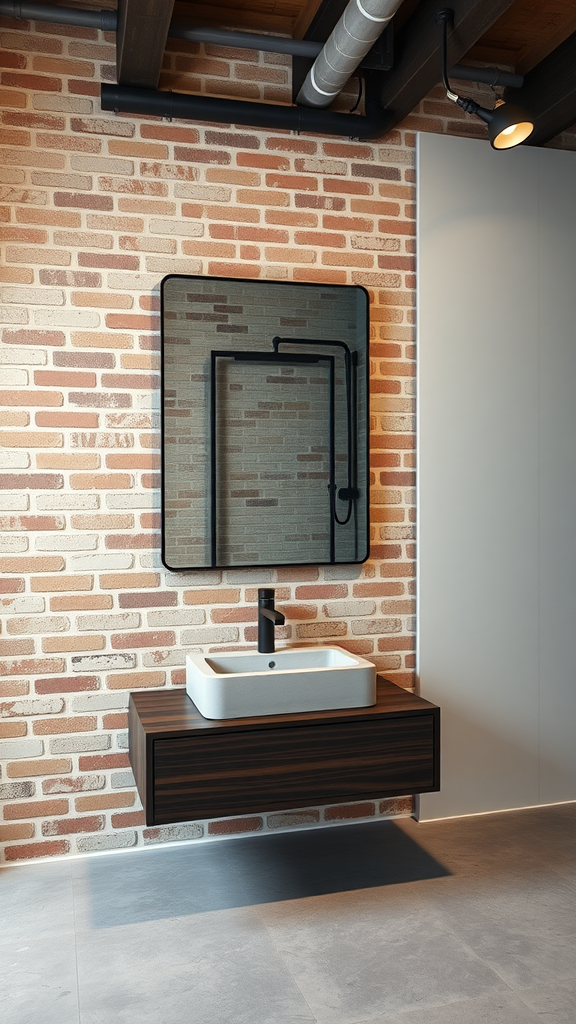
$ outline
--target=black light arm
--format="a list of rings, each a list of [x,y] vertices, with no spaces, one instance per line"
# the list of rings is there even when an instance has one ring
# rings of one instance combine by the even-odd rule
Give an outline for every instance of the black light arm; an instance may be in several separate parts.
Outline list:
[[[435,21],[442,29],[442,80],[448,97],[465,111],[478,117],[487,124],[491,146],[496,149],[508,149],[520,144],[531,134],[535,124],[525,110],[518,105],[499,100],[492,111],[482,106],[471,98],[457,96],[451,88],[448,78],[447,44],[448,26],[453,23],[454,11],[448,7],[437,11]]]

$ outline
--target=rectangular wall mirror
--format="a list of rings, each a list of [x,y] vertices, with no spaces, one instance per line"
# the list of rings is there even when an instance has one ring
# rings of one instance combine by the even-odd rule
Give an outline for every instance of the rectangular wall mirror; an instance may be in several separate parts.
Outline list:
[[[363,287],[170,275],[162,280],[162,561],[171,570],[311,564],[358,563],[368,558],[368,295]]]

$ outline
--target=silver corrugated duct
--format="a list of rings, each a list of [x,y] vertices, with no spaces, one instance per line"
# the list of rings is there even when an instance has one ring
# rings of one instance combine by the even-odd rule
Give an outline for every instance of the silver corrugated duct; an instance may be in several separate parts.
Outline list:
[[[297,103],[317,107],[327,107],[340,92],[355,70],[384,30],[401,4],[402,0],[351,0],[310,71],[296,99]]]

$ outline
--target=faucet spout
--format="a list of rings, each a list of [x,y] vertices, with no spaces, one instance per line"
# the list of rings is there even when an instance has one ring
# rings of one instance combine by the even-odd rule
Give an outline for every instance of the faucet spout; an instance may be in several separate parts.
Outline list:
[[[274,653],[275,647],[274,626],[284,624],[285,620],[284,614],[277,610],[274,606],[275,591],[270,588],[260,588],[258,591],[258,651],[261,653]]]

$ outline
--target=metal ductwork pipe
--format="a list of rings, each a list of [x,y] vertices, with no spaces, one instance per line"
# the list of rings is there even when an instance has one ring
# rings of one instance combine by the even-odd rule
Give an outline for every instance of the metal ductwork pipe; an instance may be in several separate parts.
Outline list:
[[[179,21],[171,21],[168,35],[172,38],[178,38],[236,48],[240,47],[287,54],[311,58],[316,58],[322,49],[322,43],[309,40],[301,40],[264,34],[240,32],[222,29],[199,27]],[[113,10],[89,10],[32,3],[25,0],[0,0],[0,15],[20,19],[96,28],[108,31],[117,31],[117,12]]]
[[[244,125],[275,130],[301,131],[352,138],[377,139],[385,134],[391,115],[385,110],[370,117],[289,105],[281,105],[160,91],[129,86],[101,84],[101,110],[158,116],[170,119],[175,118],[194,121]]]
[[[106,31],[116,31],[117,23],[117,16],[116,11],[103,9],[99,11],[46,5],[17,0],[0,0],[0,14],[9,18],[41,21],[67,25],[74,25],[99,29]]]
[[[351,0],[310,71],[296,98],[297,103],[313,107],[327,107],[341,91],[362,60],[382,33],[400,6],[403,0]]]
[[[258,33],[250,33],[216,28],[198,27],[179,21],[171,21],[168,35],[172,38],[178,38],[228,47],[254,49],[264,52],[284,53],[290,55],[314,58],[322,51],[322,43],[309,40],[303,40]]]

